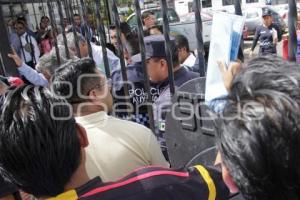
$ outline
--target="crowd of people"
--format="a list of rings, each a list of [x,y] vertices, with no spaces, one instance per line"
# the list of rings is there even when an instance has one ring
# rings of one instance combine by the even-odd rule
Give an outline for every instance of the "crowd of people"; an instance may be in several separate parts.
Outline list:
[[[298,167],[300,160],[300,126],[300,77],[299,64],[286,62],[275,56],[272,48],[271,55],[265,57],[266,48],[261,45],[261,53],[265,56],[255,58],[245,64],[235,63],[227,67],[220,63],[220,69],[228,95],[215,100],[217,105],[221,100],[224,108],[213,114],[218,118],[213,118],[218,155],[214,166],[205,166],[201,163],[192,167],[181,169],[172,169],[169,161],[168,150],[165,139],[166,115],[171,105],[171,100],[169,76],[170,70],[165,49],[165,40],[162,27],[156,24],[155,16],[150,12],[144,12],[142,16],[146,59],[146,68],[150,84],[150,96],[146,91],[145,76],[137,34],[125,21],[121,23],[121,37],[118,41],[116,26],[109,27],[110,39],[111,43],[104,47],[99,45],[92,27],[84,26],[79,15],[75,15],[72,24],[64,28],[65,38],[58,31],[49,29],[50,21],[45,15],[42,19],[38,33],[29,30],[25,18],[20,18],[14,22],[10,22],[10,41],[14,49],[8,56],[15,61],[20,77],[0,77],[0,199],[22,199],[31,198],[59,200],[94,199],[100,200],[117,199],[139,200],[144,199],[177,200],[192,200],[197,199],[222,200],[229,199],[230,195],[239,193],[247,200],[300,200],[300,175]],[[173,66],[172,71],[176,88],[193,79],[200,77],[198,60],[189,47],[188,41],[184,35],[170,36],[170,49]],[[153,109],[154,119],[154,133],[150,129],[147,108],[149,101]],[[103,49],[106,49],[111,76],[106,78]],[[123,81],[121,62],[124,58],[128,82]],[[270,27],[268,13],[264,13],[266,25]],[[277,42],[274,33],[268,33],[273,42]],[[52,45],[55,36],[59,51]],[[129,97],[125,96],[124,88],[128,88]]]

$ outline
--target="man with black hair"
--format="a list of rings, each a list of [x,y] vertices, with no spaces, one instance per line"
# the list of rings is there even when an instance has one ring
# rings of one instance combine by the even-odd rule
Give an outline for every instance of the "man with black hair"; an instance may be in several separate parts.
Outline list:
[[[178,34],[180,35],[175,35],[175,39],[176,45],[178,49],[178,56],[180,64],[185,67],[189,68],[193,68],[195,64],[196,60],[196,58],[192,52],[190,50],[188,39],[183,35],[182,35]]]
[[[139,45],[138,38],[135,32],[131,30],[130,26],[126,22],[122,22],[120,25],[120,29],[121,33],[120,37],[123,49],[123,56],[126,65],[130,65],[132,63],[131,58],[134,54],[135,55],[139,53]],[[118,52],[118,51],[120,47],[117,36],[117,29],[115,25],[111,25],[109,29],[111,41],[111,44],[114,45],[115,49],[118,55]],[[117,56],[121,57],[120,56],[120,55]]]
[[[156,128],[155,133],[161,145],[164,154],[167,159],[167,152],[166,143],[164,138],[165,126],[165,122],[166,114],[171,104],[171,97],[169,85],[169,66],[167,62],[167,57],[165,51],[165,39],[163,35],[152,35],[144,38],[145,43],[147,68],[149,77],[152,82],[158,84],[157,88],[161,91],[158,98],[155,100],[153,108],[154,112],[154,119]],[[178,87],[190,80],[200,77],[199,73],[192,72],[181,66],[179,61],[178,54],[178,49],[175,44],[175,40],[172,36],[170,39],[171,55],[173,63],[174,81],[175,86]]]
[[[153,25],[155,26],[151,26],[148,31],[149,31],[149,35],[162,35],[163,33],[163,26],[161,25]]]
[[[36,40],[36,36],[34,32],[29,28],[26,18],[23,16],[19,16],[17,19],[17,21],[20,21],[24,23],[26,28],[25,28],[27,33],[31,36],[35,38]]]
[[[127,22],[124,22],[120,23],[121,41],[123,46],[125,49],[124,45],[126,41],[126,40],[135,39],[137,38],[137,36],[131,29],[131,28]],[[115,25],[111,25],[109,28],[110,37],[111,41],[111,44],[113,44],[117,52],[118,51],[119,47],[117,36],[117,29]]]
[[[95,64],[90,58],[85,59],[70,61],[56,70],[53,82],[52,87],[56,94],[67,98],[68,102],[72,105],[73,110],[76,117],[76,121],[86,128],[91,145],[87,149],[87,170],[90,177],[100,176],[103,181],[114,181],[120,178],[136,168],[149,165],[155,165],[168,167],[169,163],[164,158],[154,135],[148,128],[133,122],[118,119],[107,114],[112,110],[113,102],[107,80],[99,71],[95,66]]]
[[[77,33],[81,34],[82,35],[87,37],[89,41],[91,41],[93,37],[93,33],[94,34],[91,28],[91,27],[86,24],[87,28],[87,31],[88,35],[86,36],[86,31],[85,26],[82,22],[81,20],[81,16],[79,14],[75,13],[73,16],[74,28]],[[73,25],[68,31],[69,33],[72,32],[73,32]]]
[[[40,49],[39,51],[38,45],[35,38],[27,33],[26,29],[26,25],[24,21],[18,20],[15,25],[17,34],[18,34],[21,46],[21,50],[20,51],[22,60],[28,65],[33,68],[35,68],[35,66],[37,63],[39,59],[40,53]]]
[[[296,200],[300,199],[300,177],[299,173],[300,153],[300,129],[299,125],[300,121],[300,77],[299,66],[294,63],[288,63],[279,58],[273,57],[260,57],[249,62],[233,79],[231,83],[227,88],[229,91],[224,109],[220,114],[216,128],[217,146],[221,154],[223,178],[232,193],[239,191],[246,200]]]
[[[19,199],[19,195],[18,190],[14,185],[4,180],[4,179],[1,174],[0,179],[0,200],[17,200]],[[0,76],[0,105],[1,107],[2,95],[6,92],[10,85],[7,77]]]
[[[103,183],[99,177],[90,180],[85,169],[86,149],[90,143],[85,129],[75,122],[69,105],[65,100],[58,97],[45,88],[30,86],[22,86],[6,93],[0,116],[0,155],[1,173],[24,191],[38,198],[53,200],[121,200],[125,199],[130,200],[153,199],[173,200],[206,199],[224,200],[228,198],[228,191],[221,179],[221,173],[215,170],[198,165],[187,170],[174,170],[158,167],[148,167],[137,170],[116,182],[110,183]],[[97,151],[100,155],[105,156],[105,152]]]

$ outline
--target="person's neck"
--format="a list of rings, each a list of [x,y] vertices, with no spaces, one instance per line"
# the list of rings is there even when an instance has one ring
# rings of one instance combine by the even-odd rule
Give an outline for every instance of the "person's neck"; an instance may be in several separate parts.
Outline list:
[[[25,37],[27,33],[28,32],[25,32],[19,36],[22,37],[24,36]]]
[[[174,67],[173,72],[174,72],[178,71],[181,67],[181,65],[176,65],[178,66]]]
[[[102,107],[92,105],[88,105],[86,106],[80,107],[80,110],[78,110],[79,106],[73,107],[74,111],[75,111],[74,113],[75,117],[81,117],[96,113],[98,112],[105,111]]]
[[[184,58],[182,63],[180,64],[183,64],[190,55],[190,53],[188,52],[184,54]]]
[[[70,190],[75,189],[87,183],[90,179],[88,175],[86,170],[85,165],[86,164],[82,163],[75,172],[71,178],[71,179],[67,185],[65,187],[65,191],[69,191]]]
[[[181,65],[178,65],[173,68],[173,73],[174,73],[180,69],[181,67]],[[169,77],[168,76],[167,74],[162,80],[164,80],[160,82],[163,82],[167,81]]]

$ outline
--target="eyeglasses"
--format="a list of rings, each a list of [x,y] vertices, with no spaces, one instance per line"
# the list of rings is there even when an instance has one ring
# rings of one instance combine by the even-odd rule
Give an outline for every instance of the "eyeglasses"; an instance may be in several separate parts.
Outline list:
[[[102,81],[101,82],[101,83],[96,84],[88,90],[88,91],[85,96],[85,98],[80,97],[80,99],[77,99],[71,100],[68,102],[72,105],[74,105],[84,103],[88,101],[87,97],[88,97],[90,92],[95,89],[99,89],[103,88],[103,86],[107,85],[110,90],[111,86],[111,81],[112,83],[111,79],[106,79]]]
[[[17,27],[14,29],[19,30],[24,30],[26,28],[22,27]]]
[[[112,80],[110,79],[105,79],[104,81],[100,81],[103,83],[99,83],[95,85],[90,89],[88,91],[86,94],[87,97],[91,91],[95,89],[100,89],[104,87],[106,84],[110,89],[112,82]]]

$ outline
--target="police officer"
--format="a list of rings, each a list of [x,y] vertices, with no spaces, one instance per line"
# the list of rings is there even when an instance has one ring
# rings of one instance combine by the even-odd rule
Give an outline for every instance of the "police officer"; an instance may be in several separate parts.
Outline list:
[[[264,8],[262,12],[263,24],[257,27],[256,30],[255,37],[254,35],[253,43],[251,48],[250,57],[252,57],[253,53],[258,41],[260,41],[260,45],[259,54],[262,55],[269,55],[271,54],[276,55],[277,53],[276,46],[278,42],[278,31],[277,31],[275,26],[272,24],[273,20],[271,13],[271,12],[268,8]]]
[[[147,68],[149,77],[151,81],[157,84],[157,87],[160,92],[159,97],[155,101],[153,106],[155,126],[155,133],[161,145],[164,154],[168,159],[167,152],[166,143],[164,138],[166,113],[168,112],[171,104],[171,97],[169,85],[168,72],[169,67],[167,63],[165,51],[165,39],[163,35],[153,35],[144,38],[145,43],[146,55]],[[201,77],[199,74],[188,70],[180,65],[178,54],[178,49],[175,44],[175,40],[172,36],[170,42],[172,58],[173,63],[174,81],[176,87],[179,87],[186,82],[195,78]]]

